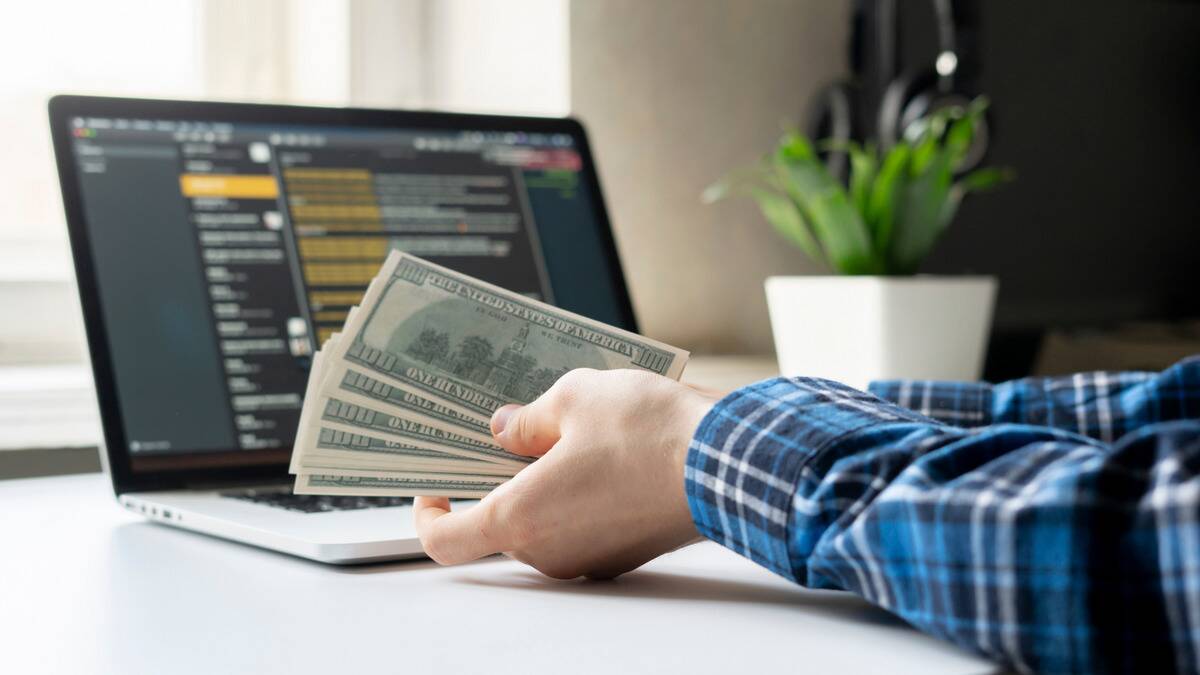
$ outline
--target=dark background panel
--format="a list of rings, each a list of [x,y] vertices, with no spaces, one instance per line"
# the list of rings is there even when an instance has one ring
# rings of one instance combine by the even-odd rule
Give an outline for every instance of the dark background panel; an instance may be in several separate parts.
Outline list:
[[[1200,178],[1200,3],[1159,1],[1041,2],[1033,0],[972,0],[953,3],[963,26],[965,90],[990,96],[993,140],[987,162],[1015,168],[1018,180],[990,194],[971,197],[922,270],[931,273],[985,273],[998,275],[1001,283],[987,377],[994,380],[1027,373],[1043,332],[1052,328],[1106,327],[1133,320],[1170,320],[1200,316],[1200,282],[1195,269],[1196,252],[1200,250],[1200,222],[1195,207]],[[903,64],[932,63],[937,43],[931,2],[899,2],[899,53]]]

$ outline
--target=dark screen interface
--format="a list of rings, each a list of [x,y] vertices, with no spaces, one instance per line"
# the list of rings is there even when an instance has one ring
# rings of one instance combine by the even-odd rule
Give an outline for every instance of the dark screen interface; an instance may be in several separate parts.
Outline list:
[[[400,249],[519,292],[610,322],[620,322],[614,296],[581,283],[553,283],[549,262],[580,246],[598,248],[591,196],[581,182],[581,158],[570,135],[488,131],[305,127],[77,117],[71,121],[74,150],[110,354],[128,449],[135,458],[237,450],[248,451],[291,447],[313,350],[340,327],[391,249]]]

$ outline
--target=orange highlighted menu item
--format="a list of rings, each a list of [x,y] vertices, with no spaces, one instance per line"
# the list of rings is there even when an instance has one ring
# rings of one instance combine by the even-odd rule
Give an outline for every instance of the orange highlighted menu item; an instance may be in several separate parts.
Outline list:
[[[278,187],[274,176],[270,175],[185,174],[180,175],[181,191],[185,197],[220,197],[234,199],[275,199],[278,195]]]

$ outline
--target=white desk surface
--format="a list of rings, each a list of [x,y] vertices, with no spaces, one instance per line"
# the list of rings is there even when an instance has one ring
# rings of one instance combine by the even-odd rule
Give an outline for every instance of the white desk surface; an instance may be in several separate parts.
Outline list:
[[[511,560],[492,558],[459,567],[441,568],[426,560],[358,567],[331,567],[142,521],[116,507],[104,475],[92,475],[0,481],[0,670],[10,673],[385,673],[542,673],[708,672],[911,673],[991,673],[995,667],[924,635],[848,594],[802,590],[709,542],[675,552],[613,582],[554,581]]]

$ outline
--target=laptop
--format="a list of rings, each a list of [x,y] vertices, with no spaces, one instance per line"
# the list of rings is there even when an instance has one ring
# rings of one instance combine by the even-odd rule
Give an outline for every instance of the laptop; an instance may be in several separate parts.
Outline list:
[[[391,249],[400,249],[523,294],[625,329],[637,330],[585,133],[576,120],[444,113],[66,96],[49,102],[50,121],[104,436],[103,461],[119,505],[153,521],[329,563],[353,563],[421,556],[407,498],[293,496],[287,469],[313,352],[341,324]]]

